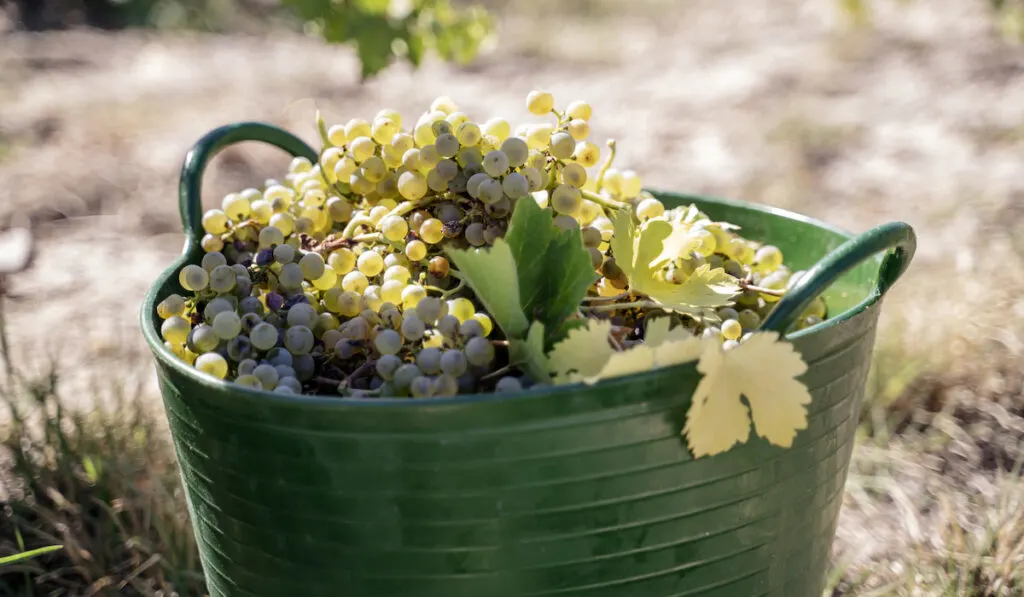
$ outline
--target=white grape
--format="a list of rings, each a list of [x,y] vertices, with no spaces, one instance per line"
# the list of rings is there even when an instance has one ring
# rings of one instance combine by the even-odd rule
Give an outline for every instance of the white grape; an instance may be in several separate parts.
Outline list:
[[[271,324],[264,322],[257,325],[250,331],[249,338],[255,348],[262,351],[268,350],[272,348],[277,344],[278,338],[278,330]]]
[[[543,150],[549,147],[553,131],[553,127],[549,125],[534,125],[528,129],[526,137],[527,143],[529,148],[535,150]]]
[[[369,136],[361,136],[352,140],[349,144],[349,151],[356,163],[361,164],[376,153],[376,143]]]
[[[493,205],[502,199],[504,195],[504,190],[501,182],[490,177],[489,180],[482,181],[477,190],[480,201],[489,205]]]
[[[212,209],[205,212],[201,221],[203,229],[210,234],[221,234],[225,232],[229,229],[229,220],[227,215],[222,210],[216,209]]]
[[[384,260],[377,251],[369,250],[362,253],[357,260],[357,266],[359,271],[366,277],[372,277],[378,275],[384,268]],[[399,216],[393,216],[397,217],[404,222]]]
[[[446,306],[438,297],[424,297],[417,303],[416,308],[417,313],[422,320],[430,324],[434,324],[444,313]]]
[[[457,138],[450,133],[445,133],[437,136],[434,143],[437,152],[441,157],[450,158],[456,155],[459,149],[459,143]]]
[[[443,373],[455,377],[459,377],[467,370],[468,364],[465,354],[460,350],[454,349],[444,350],[440,360],[440,368]]]
[[[577,141],[583,141],[590,135],[590,126],[585,120],[579,119],[573,119],[567,124],[567,129],[572,138]]]
[[[411,395],[416,398],[427,398],[433,396],[433,382],[429,377],[423,376],[416,377],[410,382],[409,389]]]
[[[479,198],[479,187],[484,181],[492,179],[489,175],[483,172],[475,173],[467,180],[467,193],[473,198]]]
[[[551,195],[550,202],[551,206],[557,214],[570,215],[575,213],[579,210],[582,199],[580,190],[572,186],[566,184],[562,184],[555,188]]]
[[[592,109],[590,105],[582,101],[573,101],[566,107],[566,114],[572,119],[577,119],[589,121],[592,115]]]
[[[403,342],[402,337],[397,331],[389,329],[385,329],[378,332],[374,340],[374,344],[378,351],[383,355],[395,355],[401,350]]]
[[[643,199],[637,206],[636,213],[638,218],[642,221],[662,216],[665,211],[664,205],[658,200],[654,198]]]
[[[186,307],[185,299],[179,295],[175,294],[171,294],[160,302],[157,306],[157,315],[163,319],[182,314]]]
[[[338,181],[347,181],[356,170],[359,167],[355,160],[347,156],[345,156],[338,161],[333,170]]]
[[[280,376],[274,366],[267,364],[258,365],[251,374],[258,379],[259,379],[263,389],[268,390],[274,389],[277,385]]]
[[[423,241],[417,240],[413,240],[408,243],[405,248],[405,255],[412,261],[420,261],[426,257],[427,253],[427,246]]]
[[[408,389],[413,380],[421,375],[419,368],[413,364],[407,363],[400,366],[394,373],[392,380],[396,389],[403,391]]]
[[[193,329],[191,333],[191,344],[190,348],[197,352],[202,353],[210,352],[216,349],[220,343],[221,339],[214,331],[211,326],[200,324]]]
[[[298,264],[302,271],[304,278],[311,281],[318,279],[324,274],[326,267],[323,257],[319,254],[314,252],[310,252],[303,255],[299,261]]]
[[[487,121],[483,126],[483,130],[484,134],[493,136],[500,140],[506,139],[511,134],[511,128],[509,122],[505,119],[498,116]]]
[[[297,303],[288,309],[286,320],[288,326],[291,327],[301,325],[311,328],[314,327],[318,314],[315,308],[308,304],[304,303]]]
[[[388,171],[387,166],[381,158],[376,156],[370,156],[361,163],[361,167],[364,178],[373,183],[377,183],[383,180]]]
[[[357,118],[353,118],[347,122],[344,128],[345,134],[349,141],[361,136],[371,136],[371,124],[365,120]]]
[[[397,264],[388,267],[383,276],[383,281],[396,281],[406,284],[412,275],[409,270],[405,265]]]
[[[571,162],[566,164],[565,164],[562,170],[562,179],[565,183],[577,188],[582,188],[586,182],[587,178],[586,170],[578,163]]]
[[[508,167],[515,168],[525,164],[529,156],[529,147],[525,139],[518,137],[508,137],[502,144],[500,150],[506,157]]]
[[[219,314],[226,311],[234,311],[234,305],[228,299],[221,297],[217,297],[207,303],[203,313],[204,319],[210,323]]]
[[[538,115],[544,115],[550,113],[554,107],[554,99],[551,93],[539,90],[534,90],[529,93],[526,102],[528,110],[533,114]]]
[[[304,277],[301,267],[294,262],[283,265],[278,275],[278,282],[283,288],[290,289],[296,289],[300,288]]]
[[[490,341],[483,337],[478,336],[470,339],[466,344],[465,351],[467,359],[471,364],[479,366],[485,366],[490,364],[494,358],[494,348]]]
[[[213,320],[212,325],[213,332],[222,339],[229,340],[237,336],[241,331],[241,321],[238,315],[233,311],[220,312]]]
[[[592,167],[596,165],[600,158],[600,149],[592,142],[582,141],[577,144],[574,154],[576,161],[586,168]]]
[[[439,373],[441,368],[441,364],[442,351],[437,348],[425,348],[419,352],[416,358],[416,365],[425,373],[432,375]]]
[[[486,335],[482,323],[473,318],[465,320],[460,326],[460,330],[459,331],[460,335],[466,338],[478,337],[485,337]]]
[[[236,285],[237,274],[233,268],[227,265],[218,265],[210,272],[209,279],[209,286],[212,291],[223,294],[231,291]]]
[[[478,222],[472,222],[465,228],[464,235],[467,242],[474,246],[483,246],[486,242],[484,236],[484,225]]]
[[[210,352],[199,356],[196,360],[194,365],[196,369],[212,375],[219,379],[223,379],[227,376],[228,370],[228,365],[224,357],[219,354],[214,352]]]
[[[571,215],[563,214],[553,217],[552,223],[557,227],[563,230],[572,230],[579,227],[579,221]]]
[[[622,195],[627,198],[632,198],[638,196],[642,189],[641,181],[637,173],[631,170],[626,170],[621,173],[621,179]]]
[[[342,286],[343,290],[352,292],[360,295],[369,286],[369,282],[366,276],[360,271],[356,270],[350,272],[343,277],[342,282]]]
[[[495,386],[495,393],[508,393],[521,392],[523,388],[519,379],[511,376],[504,376],[499,379]]]
[[[337,147],[345,145],[347,138],[345,134],[345,127],[342,125],[334,125],[329,128],[327,134],[329,143]]]
[[[389,143],[399,131],[399,126],[395,121],[390,118],[384,117],[377,117],[372,124],[371,132],[373,140],[382,145]]]
[[[468,121],[457,125],[456,134],[457,139],[461,145],[467,147],[476,145],[480,140],[482,134],[479,125]]]
[[[401,359],[393,354],[384,354],[376,361],[376,371],[381,377],[381,378],[389,381],[393,379],[395,373],[402,364]]]
[[[300,325],[288,328],[284,334],[284,342],[285,346],[292,354],[297,355],[307,354],[313,347],[315,340],[314,334],[308,327]]]
[[[279,230],[283,237],[289,236],[294,230],[295,217],[292,214],[285,212],[273,214],[270,220],[270,226],[271,226]]]
[[[273,226],[266,226],[259,233],[259,244],[260,248],[271,248],[284,243],[285,240],[284,235],[279,229]]]
[[[576,143],[572,136],[565,132],[556,132],[551,136],[550,143],[550,150],[553,156],[559,159],[569,159],[575,150]]]
[[[232,220],[239,222],[243,221],[249,214],[251,209],[249,200],[243,197],[239,194],[231,193],[224,197],[222,201],[222,211]]]
[[[416,284],[410,284],[403,289],[402,294],[402,304],[403,310],[414,309],[417,303],[423,298],[427,296],[426,290],[423,287]]]
[[[182,268],[179,274],[179,283],[185,290],[197,292],[203,290],[207,285],[209,281],[209,276],[206,270],[197,265],[189,264]]]
[[[426,194],[427,188],[427,183],[425,177],[418,172],[407,171],[400,175],[398,181],[398,188],[401,195],[408,200],[417,200],[421,198]]]
[[[293,263],[296,254],[296,250],[291,245],[285,244],[280,244],[273,251],[273,255],[276,262],[282,264]]]
[[[206,234],[201,238],[200,244],[204,251],[209,252],[221,251],[224,246],[224,242],[218,235]]]
[[[191,327],[188,321],[179,316],[175,315],[166,319],[161,326],[161,335],[166,341],[176,345],[183,345],[187,340]]]

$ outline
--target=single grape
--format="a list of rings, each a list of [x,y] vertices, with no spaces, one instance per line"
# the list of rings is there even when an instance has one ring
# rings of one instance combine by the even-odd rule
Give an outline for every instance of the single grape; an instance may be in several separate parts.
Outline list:
[[[468,366],[468,362],[465,355],[461,350],[454,349],[444,350],[440,360],[440,368],[443,373],[454,377],[458,377],[466,371]]]
[[[492,177],[504,176],[508,172],[510,165],[510,161],[507,155],[502,150],[496,150],[490,152],[484,156],[482,164],[484,171]]]
[[[157,312],[158,316],[164,319],[174,316],[182,315],[186,307],[185,299],[179,295],[175,294],[171,294],[160,302],[157,306]]]
[[[403,310],[414,309],[417,303],[423,298],[427,296],[426,290],[423,287],[416,284],[410,284],[403,289],[401,297]]]
[[[384,303],[401,304],[402,292],[406,286],[406,282],[402,280],[386,279],[382,283],[380,293],[381,298]]]
[[[431,259],[428,266],[428,270],[430,274],[438,278],[443,278],[447,277],[450,270],[450,265],[448,261],[445,257],[439,255],[432,258]]]
[[[328,265],[335,271],[337,275],[343,275],[352,271],[356,265],[356,255],[349,248],[341,248],[332,252],[328,258]]]
[[[727,340],[736,340],[743,334],[743,328],[739,321],[732,319],[728,319],[723,322],[721,326],[721,330],[723,337]]]
[[[313,357],[308,354],[302,354],[300,355],[296,355],[293,366],[296,372],[298,380],[303,382],[311,380],[316,375],[316,363]]]
[[[512,393],[521,392],[523,389],[521,382],[517,377],[509,376],[503,376],[497,382],[494,389],[495,393]]]
[[[441,365],[442,351],[437,348],[425,348],[420,351],[416,357],[416,365],[425,373],[429,375],[435,375],[441,371]]]
[[[255,265],[259,267],[266,267],[272,264],[275,260],[274,255],[275,249],[266,248],[264,249],[260,249],[256,254],[254,260]],[[291,249],[290,245],[279,245],[279,247],[283,246]]]
[[[421,198],[426,194],[427,188],[427,183],[425,177],[418,172],[408,171],[400,175],[398,181],[398,188],[400,193],[405,199],[412,200],[417,200]]]
[[[332,268],[325,268],[322,276],[314,280],[313,281],[313,286],[317,289],[322,291],[331,289],[336,286],[338,275]]]
[[[432,395],[439,397],[451,397],[457,395],[459,388],[457,379],[451,375],[443,374],[436,377],[433,381]]]
[[[552,94],[548,92],[539,90],[534,90],[528,94],[526,102],[528,110],[533,114],[538,115],[544,115],[550,113],[554,107],[554,100]]]
[[[368,250],[359,255],[357,262],[358,271],[367,277],[373,277],[380,273],[384,268],[384,261],[379,252],[372,250]],[[397,216],[394,217],[398,218],[404,225],[404,220]]]
[[[638,205],[636,209],[637,217],[642,221],[662,216],[665,211],[664,205],[657,199],[653,198],[643,199]]]
[[[477,336],[469,339],[466,343],[465,348],[466,356],[469,363],[478,366],[485,366],[490,364],[494,358],[494,347],[485,337]]]
[[[592,113],[592,109],[590,105],[582,101],[573,101],[566,107],[566,113],[571,119],[590,120]]]
[[[408,243],[405,248],[405,255],[412,261],[419,261],[425,258],[427,254],[427,246],[423,241],[417,240],[413,240]]]
[[[513,199],[517,199],[528,194],[530,185],[526,176],[518,172],[514,172],[507,175],[501,183],[505,196]]]
[[[734,309],[730,307],[724,307],[717,310],[717,314],[720,319],[725,320],[734,319],[738,320],[739,316],[738,312]]]
[[[486,336],[482,323],[474,318],[470,318],[461,323],[459,332],[461,336],[465,338],[480,337]]]
[[[201,324],[190,330],[185,344],[188,349],[197,354],[214,351],[220,343],[221,339],[215,334],[209,325]]]
[[[285,239],[284,235],[281,230],[273,226],[268,226],[259,231],[259,236],[258,236],[260,248],[273,248],[284,243]]]
[[[596,165],[600,158],[600,150],[597,145],[587,141],[582,141],[577,144],[574,154],[574,158],[581,165],[586,168],[592,167]]]
[[[500,152],[504,155],[506,167],[516,168],[525,164],[529,156],[529,147],[525,139],[518,137],[509,137],[501,145]]]
[[[258,378],[251,374],[241,375],[234,380],[235,384],[252,389],[262,389],[262,385]]]
[[[395,355],[401,350],[403,342],[402,336],[397,331],[389,329],[385,329],[378,332],[374,341],[375,346],[380,353],[384,355]]]
[[[386,240],[393,242],[398,242],[404,239],[408,233],[409,229],[407,222],[402,216],[396,215],[389,215],[382,219],[379,226],[382,234]],[[367,273],[364,269],[360,266],[361,271]],[[383,268],[383,262],[381,259],[381,268]],[[374,273],[366,275],[376,275]],[[364,255],[371,252],[367,251]]]
[[[212,322],[217,315],[223,312],[234,312],[235,305],[228,299],[223,297],[217,297],[207,303],[203,311],[203,317],[208,322]]]
[[[567,129],[572,138],[577,141],[583,141],[590,135],[590,127],[586,120],[578,119],[573,119],[567,124]]]
[[[257,325],[263,321],[261,314],[259,314],[252,312],[245,312],[240,318],[242,325],[242,331],[247,334]],[[254,299],[258,302],[260,301],[254,297],[249,297]],[[260,306],[262,308],[261,303]]]
[[[579,222],[573,215],[563,214],[555,217],[552,221],[554,225],[562,230],[571,230],[579,228]]]
[[[505,218],[511,211],[511,203],[509,197],[505,196],[495,203],[486,205],[485,208],[488,214],[496,218]],[[503,236],[503,229],[496,228],[496,225],[491,225],[485,231],[485,237],[489,231],[500,230],[502,233],[496,236]],[[488,242],[492,242],[490,239]]]
[[[265,351],[274,347],[278,340],[278,329],[266,321],[255,326],[250,332],[249,337],[252,344],[257,350]]]
[[[439,137],[443,135],[451,134],[453,130],[452,124],[443,119],[439,120],[435,120],[431,125],[431,130],[435,137]]]
[[[200,242],[202,249],[207,252],[221,251],[224,247],[224,242],[218,235],[205,234]]]
[[[603,241],[602,233],[597,229],[590,226],[581,228],[581,234],[584,246],[598,248]]]
[[[209,280],[209,276],[206,270],[197,265],[189,264],[182,268],[179,274],[179,284],[186,290],[196,292],[200,291],[207,287]]]
[[[352,271],[345,275],[342,280],[342,286],[343,290],[353,292],[360,295],[369,286],[369,282],[366,276],[360,271]]]
[[[284,334],[284,346],[294,355],[300,355],[307,354],[313,347],[315,340],[314,333],[306,326],[299,325],[288,328]]]
[[[458,139],[449,132],[448,133],[438,134],[434,142],[434,146],[439,156],[446,158],[450,158],[455,156],[459,150],[460,146]],[[435,122],[435,125],[440,124]]]
[[[481,138],[482,134],[480,127],[475,123],[467,121],[459,124],[456,130],[456,137],[459,143],[465,147],[474,146],[478,144]]]
[[[205,373],[211,374],[219,379],[223,379],[227,376],[228,370],[228,365],[223,356],[215,352],[211,352],[199,356],[195,362],[195,368]]]
[[[562,184],[555,188],[551,195],[550,202],[553,209],[557,214],[571,215],[577,212],[581,206],[582,197],[579,189],[566,184]]]
[[[200,264],[202,268],[208,272],[212,272],[212,270],[219,266],[227,266],[227,259],[221,252],[208,252],[203,257]]]
[[[431,378],[424,376],[416,376],[410,383],[409,390],[411,395],[416,398],[430,398],[433,394],[433,382]]]
[[[537,192],[546,187],[547,177],[535,168],[531,167],[525,167],[519,172],[527,179],[528,185],[528,192]]]
[[[252,372],[258,364],[253,358],[247,358],[239,361],[237,369],[239,376],[252,374]]]
[[[449,313],[448,315],[444,315],[437,321],[436,328],[444,337],[450,340],[454,340],[457,338],[461,322],[455,315]],[[449,301],[449,312],[451,309],[451,304]]]
[[[237,275],[233,268],[227,265],[219,265],[212,270],[209,276],[209,288],[213,291],[222,294],[230,292],[236,285]]]
[[[390,381],[394,378],[394,375],[398,369],[403,364],[400,358],[392,354],[385,354],[376,360],[376,370],[382,379]]]
[[[213,319],[212,326],[213,331],[220,339],[229,340],[237,336],[241,331],[241,318],[233,311],[225,311],[220,313]]]
[[[555,132],[550,139],[550,150],[552,155],[559,159],[565,160],[571,158],[576,146],[576,142],[570,134],[565,132]]]
[[[423,321],[432,325],[443,315],[446,314],[444,310],[446,306],[438,297],[424,297],[417,303],[416,308],[417,313]]]
[[[216,209],[212,209],[205,212],[202,217],[201,223],[205,232],[211,234],[222,234],[228,230],[230,225],[228,217],[223,210]]]
[[[301,267],[295,263],[290,263],[283,266],[278,274],[278,282],[282,288],[293,290],[300,288],[304,277]]]
[[[766,245],[761,247],[755,252],[754,259],[755,264],[760,271],[772,271],[777,269],[783,264],[783,254],[777,247],[770,245]]]
[[[275,262],[282,264],[292,263],[294,260],[297,253],[295,249],[291,245],[285,244],[281,244],[272,250],[271,254]],[[256,262],[259,263],[259,254]]]
[[[749,309],[744,309],[739,312],[738,317],[738,321],[743,329],[746,331],[751,331],[756,329],[760,324],[760,317],[756,311]]]
[[[478,222],[473,222],[467,226],[464,233],[467,242],[474,246],[481,246],[485,244],[484,233],[484,225]]]
[[[287,312],[286,321],[289,327],[300,325],[310,328],[314,327],[318,314],[315,308],[308,304],[303,303],[299,303],[290,307]]]
[[[393,374],[392,382],[397,390],[402,391],[407,391],[415,378],[419,377],[422,373],[416,365],[407,363],[401,365]]]
[[[484,134],[493,136],[500,140],[503,140],[508,137],[511,132],[511,128],[510,125],[506,119],[500,117],[496,117],[489,120],[483,124],[483,129]]]
[[[251,374],[259,380],[264,390],[273,390],[277,385],[280,377],[278,372],[273,365],[265,364],[261,364],[256,367]]]
[[[371,134],[374,141],[381,144],[389,143],[395,134],[399,132],[399,126],[395,121],[390,118],[384,117],[378,117],[373,121],[371,129]]]
[[[421,340],[425,332],[425,324],[419,317],[415,316],[406,315],[403,320],[401,327],[401,333],[404,338],[410,341],[415,342]]]
[[[295,217],[286,212],[273,214],[270,220],[270,226],[276,228],[285,237],[289,236],[294,231]]]

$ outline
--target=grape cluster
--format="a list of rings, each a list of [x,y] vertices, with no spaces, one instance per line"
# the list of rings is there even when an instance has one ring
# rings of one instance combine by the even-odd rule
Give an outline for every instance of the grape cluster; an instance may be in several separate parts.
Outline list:
[[[182,267],[178,280],[184,292],[166,297],[157,307],[166,348],[198,370],[248,387],[288,394],[437,397],[486,391],[516,392],[535,382],[509,362],[506,340],[445,255],[446,248],[486,247],[505,235],[516,201],[533,201],[550,208],[555,226],[579,229],[598,278],[589,294],[625,303],[632,299],[625,276],[610,251],[612,209],[630,208],[640,222],[667,214],[663,204],[643,190],[637,172],[613,168],[614,141],[601,165],[602,150],[590,140],[591,106],[577,100],[559,111],[550,92],[533,91],[526,100],[529,113],[547,120],[513,127],[502,117],[476,123],[448,97],[439,98],[409,127],[397,111],[384,108],[371,120],[356,118],[332,127],[317,119],[323,146],[315,162],[295,157],[284,177],[224,197],[219,207],[203,214],[202,261]],[[722,268],[747,284],[735,307],[684,323],[696,332],[735,342],[756,326],[780,296],[802,273],[790,274],[778,249],[744,240],[719,223],[697,218],[690,228],[698,249],[675,260],[660,274],[669,282],[681,282],[703,262]],[[614,316],[627,328],[642,319],[646,312],[626,309]],[[801,325],[811,325],[825,316],[823,302],[814,304]]]

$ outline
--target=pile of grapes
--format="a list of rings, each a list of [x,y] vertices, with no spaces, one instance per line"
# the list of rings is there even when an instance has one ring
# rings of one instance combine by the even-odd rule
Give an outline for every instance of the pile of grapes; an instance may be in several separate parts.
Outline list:
[[[186,294],[167,296],[157,307],[166,348],[200,371],[247,387],[287,394],[437,397],[490,391],[515,392],[536,383],[509,359],[508,342],[445,253],[451,248],[486,248],[504,235],[517,201],[536,201],[561,229],[578,228],[595,274],[587,299],[601,300],[601,308],[587,316],[582,308],[574,317],[608,317],[630,342],[642,342],[642,320],[652,312],[651,306],[640,306],[610,248],[615,210],[628,209],[637,223],[668,216],[664,204],[643,190],[637,173],[612,167],[616,144],[610,141],[604,162],[601,147],[589,141],[591,106],[577,101],[558,111],[550,93],[534,91],[526,98],[528,111],[549,121],[525,124],[514,129],[503,117],[475,123],[447,97],[437,98],[411,127],[396,110],[381,110],[371,122],[357,118],[329,128],[317,117],[323,144],[317,163],[296,157],[282,179],[225,196],[220,207],[203,214],[202,262],[181,268],[179,281]],[[730,304],[699,316],[671,314],[696,334],[720,339],[727,350],[753,330],[803,272],[790,273],[779,249],[740,237],[732,227],[698,214],[688,226],[694,250],[675,256],[658,275],[669,283],[682,283],[699,267],[723,268],[741,289]],[[817,300],[803,315],[799,328],[816,324],[826,316],[825,302]]]

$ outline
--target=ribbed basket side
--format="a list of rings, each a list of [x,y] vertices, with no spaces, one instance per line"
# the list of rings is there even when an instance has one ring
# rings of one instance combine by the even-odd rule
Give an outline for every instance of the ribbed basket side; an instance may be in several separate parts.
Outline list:
[[[691,460],[680,431],[697,377],[680,370],[587,388],[573,387],[543,397],[461,404],[441,408],[413,405],[392,409],[308,409],[299,404],[232,402],[232,395],[212,391],[160,364],[162,389],[213,597],[386,597],[494,597],[552,596],[621,597],[738,596],[819,597],[826,570],[874,338],[877,307],[797,343],[811,367],[804,378],[813,395],[808,425],[788,451],[756,439],[720,456]]]

